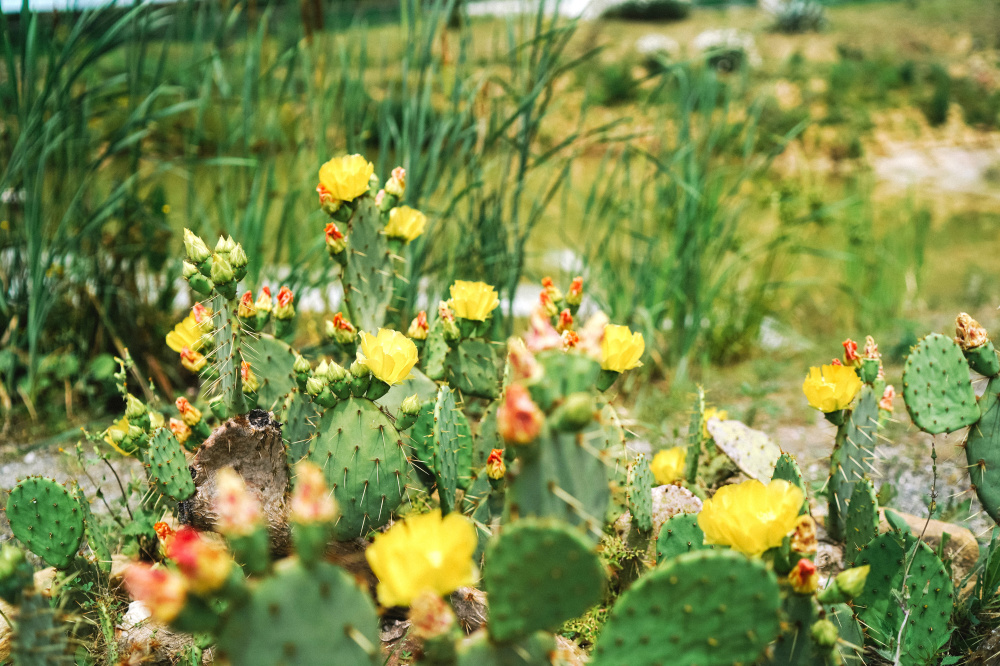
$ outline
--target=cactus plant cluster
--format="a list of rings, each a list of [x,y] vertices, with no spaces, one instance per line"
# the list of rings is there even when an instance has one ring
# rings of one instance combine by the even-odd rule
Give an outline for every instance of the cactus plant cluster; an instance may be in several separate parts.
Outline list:
[[[954,587],[940,556],[911,534],[878,534],[878,502],[871,478],[875,443],[890,399],[876,345],[846,342],[843,361],[811,370],[804,387],[808,401],[838,427],[831,455],[826,532],[845,547],[844,571],[821,582],[816,528],[806,482],[795,460],[768,437],[708,405],[700,388],[692,405],[686,441],[667,451],[633,454],[611,402],[620,376],[642,365],[643,337],[598,315],[580,322],[584,280],[576,277],[564,291],[547,279],[523,337],[495,341],[498,294],[488,283],[456,281],[430,318],[422,311],[408,324],[391,321],[396,272],[427,218],[404,205],[406,172],[397,168],[381,188],[372,165],[358,155],[331,160],[320,170],[320,205],[330,219],[322,233],[345,293],[341,309],[327,324],[328,345],[301,353],[294,349],[294,294],[260,288],[257,300],[241,287],[248,259],[235,239],[222,237],[214,248],[187,231],[184,276],[202,301],[168,338],[184,366],[202,375],[200,395],[176,398],[171,412],[133,396],[125,384],[126,355],[119,378],[126,415],[94,439],[101,447],[140,459],[146,478],[134,531],[146,541],[125,576],[126,589],[152,611],[152,620],[193,635],[231,664],[381,663],[380,617],[408,617],[413,662],[438,665],[554,663],[564,623],[600,617],[590,659],[597,665],[770,663],[788,665],[859,663],[861,645],[906,665],[931,664],[950,636]],[[903,393],[915,424],[933,434],[972,425],[966,446],[971,477],[990,516],[1000,515],[1000,479],[995,462],[1000,366],[984,331],[960,319],[960,342],[932,335],[916,346],[907,362]],[[100,530],[79,487],[35,477],[22,480],[10,493],[6,511],[15,538],[46,564],[85,575],[107,590],[116,543]],[[13,651],[15,664],[63,664],[67,653],[62,613],[39,600],[24,552],[0,549],[0,595],[19,606]],[[486,591],[488,610],[474,624],[463,617],[458,595],[474,584]],[[977,401],[968,369],[990,376],[990,389]],[[221,533],[225,547],[198,530]]]

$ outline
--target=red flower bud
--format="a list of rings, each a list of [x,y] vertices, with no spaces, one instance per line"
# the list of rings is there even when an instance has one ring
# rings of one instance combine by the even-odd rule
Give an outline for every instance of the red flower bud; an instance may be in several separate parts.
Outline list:
[[[529,444],[537,438],[544,422],[544,415],[537,405],[533,402],[527,389],[519,384],[512,384],[507,390],[503,403],[497,413],[497,425],[499,434],[507,441],[517,444]]]

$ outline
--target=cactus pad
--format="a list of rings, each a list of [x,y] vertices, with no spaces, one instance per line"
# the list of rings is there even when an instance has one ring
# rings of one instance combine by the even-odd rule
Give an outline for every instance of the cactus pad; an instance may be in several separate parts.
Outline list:
[[[698,525],[697,514],[682,513],[676,515],[664,522],[661,528],[656,544],[656,560],[658,564],[679,555],[698,550],[713,549],[714,546],[704,544],[704,534]]]
[[[390,419],[371,400],[352,397],[341,402],[324,413],[318,424],[319,435],[312,441],[308,458],[323,469],[328,486],[333,489],[341,514],[334,532],[334,537],[340,540],[352,539],[364,535],[366,531],[385,524],[402,501],[406,488],[409,468],[401,437]]]
[[[698,465],[701,452],[704,427],[704,418],[705,406],[704,389],[699,386],[695,396],[689,424],[688,437],[688,447],[686,457],[685,478],[689,484],[695,483],[697,478]]]
[[[55,614],[48,599],[35,589],[24,594],[15,626],[11,649],[14,664],[18,666],[66,666],[75,663],[68,652],[68,642],[65,628],[58,626],[55,620]]]
[[[972,484],[985,511],[996,521],[1000,522],[1000,394],[1000,378],[991,378],[985,392],[980,400],[982,418],[970,428],[965,445],[969,473]]]
[[[9,494],[6,510],[11,529],[15,537],[50,566],[64,568],[69,565],[78,550],[85,531],[83,510],[75,497],[62,485],[53,480],[41,477],[30,477],[19,482]]]
[[[638,530],[647,534],[653,531],[652,494],[653,478],[649,462],[644,454],[639,454],[632,468],[629,489],[629,507],[633,517],[634,524]]]
[[[800,468],[792,455],[787,453],[782,453],[775,466],[772,480],[777,479],[784,480],[795,485],[805,492],[806,488]]]
[[[362,197],[356,201],[356,208],[349,222],[347,235],[350,239],[349,257],[343,271],[344,296],[351,320],[359,330],[375,332],[383,325],[392,296],[394,278],[391,255],[387,238],[382,232],[383,227],[380,214],[371,197]]]
[[[456,405],[455,392],[449,387],[443,386],[439,389],[434,409],[433,437],[435,450],[434,469],[442,511],[446,513],[454,509],[457,489],[467,489],[471,479],[472,452],[473,444],[468,420]]]
[[[231,663],[249,666],[270,666],[280,664],[294,664],[304,666],[318,666],[334,662],[348,664],[374,664],[379,641],[377,616],[370,598],[343,570],[324,562],[318,562],[308,570],[295,560],[284,560],[275,575],[264,580],[251,592],[245,602],[233,608],[218,638],[218,649]]]
[[[927,433],[936,434],[955,431],[974,423],[980,418],[980,411],[970,379],[968,364],[959,345],[952,339],[939,334],[930,334],[919,342],[911,351],[906,360],[903,377],[903,395],[907,409],[914,424]]]
[[[278,411],[289,393],[295,388],[295,381],[292,367],[295,359],[295,353],[288,344],[270,335],[260,334],[257,339],[246,337],[243,344],[242,354],[245,360],[249,362],[252,370],[258,379],[259,386],[256,392],[258,397],[257,407],[269,411]]]
[[[848,605],[842,603],[827,607],[827,618],[837,626],[839,635],[836,648],[845,666],[864,666],[862,654],[864,639],[862,628]]]
[[[878,508],[876,496],[872,483],[867,479],[862,479],[855,486],[848,507],[845,532],[845,562],[848,567],[853,567],[857,558],[863,547],[878,535]]]
[[[84,521],[86,539],[100,569],[110,574],[112,561],[112,554],[106,537],[103,531],[97,523],[90,509],[90,502],[83,491],[77,484],[70,490],[79,503]]]
[[[879,426],[878,396],[870,386],[863,385],[856,406],[850,413],[849,417],[838,429],[834,451],[831,456],[831,472],[827,490],[829,505],[828,531],[833,539],[844,540],[849,499],[853,493],[855,484],[873,471],[877,430]]]
[[[485,630],[470,636],[459,643],[456,650],[457,666],[549,666],[557,648],[554,635],[544,632],[538,632],[523,640],[512,643],[497,644],[489,641]]]
[[[597,642],[592,662],[593,666],[652,666],[656,664],[697,664],[701,666],[729,666],[737,662],[753,663],[778,634],[780,597],[777,579],[761,561],[749,559],[735,552],[716,550],[691,553],[672,559],[640,579],[618,599]]]
[[[928,545],[908,535],[903,542],[894,534],[888,533],[877,536],[863,549],[857,560],[858,566],[871,565],[864,590],[853,602],[861,622],[866,625],[869,642],[882,649],[895,652],[904,614],[894,593],[902,590],[909,560],[908,576],[905,583],[909,588],[907,627],[903,633],[900,665],[930,664],[939,648],[947,642],[951,633],[949,625],[952,611],[953,591],[952,582],[941,561]]]
[[[436,397],[422,403],[418,418],[414,425],[401,434],[411,448],[411,456],[410,461],[420,481],[430,491],[436,487],[436,479],[434,471],[434,463],[436,455],[436,443],[434,437],[434,411],[436,403]]]
[[[449,383],[463,394],[489,399],[498,397],[500,388],[499,375],[502,369],[502,362],[493,344],[480,340],[469,339],[461,342],[449,352],[447,360],[447,374]]]
[[[707,428],[715,443],[746,475],[763,483],[769,482],[781,453],[780,449],[765,433],[755,430],[736,420],[721,420],[714,418],[707,420]]]
[[[578,532],[554,521],[536,520],[522,520],[512,524],[487,547],[484,575],[484,587],[490,601],[489,633],[493,640],[506,641],[525,637],[536,630],[556,628],[566,621],[582,614],[591,606],[600,601],[604,578],[601,561],[589,543],[581,538]]]
[[[282,424],[282,435],[288,452],[288,463],[293,465],[305,457],[308,453],[312,440],[317,434],[316,426],[320,418],[320,412],[315,404],[304,394],[297,390],[287,396],[281,410],[279,420]]]
[[[189,499],[195,492],[195,488],[182,446],[168,428],[161,428],[152,438],[149,446],[144,453],[146,470],[150,480],[160,493],[178,502]]]

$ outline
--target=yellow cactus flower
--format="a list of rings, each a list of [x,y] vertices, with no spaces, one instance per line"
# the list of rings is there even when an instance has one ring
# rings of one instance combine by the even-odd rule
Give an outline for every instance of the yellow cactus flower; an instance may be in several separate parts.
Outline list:
[[[389,221],[384,231],[388,237],[401,239],[408,243],[420,236],[424,232],[427,222],[427,218],[425,214],[408,206],[399,206],[391,209],[389,213]]]
[[[129,427],[129,421],[124,417],[119,420],[108,427],[105,433],[104,441],[118,452],[124,456],[129,456],[129,454],[119,447],[119,444],[123,442],[128,435]]]
[[[834,412],[846,408],[851,402],[860,389],[862,384],[853,367],[840,365],[825,365],[821,368],[811,367],[802,387],[809,404],[813,407],[825,413]]]
[[[625,326],[608,324],[605,328],[602,343],[602,357],[601,361],[603,369],[620,373],[643,365],[640,360],[645,348],[644,340],[641,333],[632,333],[629,328]]]
[[[355,154],[331,159],[322,165],[319,171],[319,184],[318,189],[321,200],[328,198],[334,201],[351,202],[369,190],[369,181],[374,171],[374,166],[360,155]]]
[[[656,482],[661,485],[669,484],[684,479],[686,459],[686,450],[682,447],[675,447],[670,449],[659,451],[652,459],[650,467]]]
[[[424,591],[429,590],[441,595],[450,593],[460,587],[473,585],[476,575],[472,559],[477,543],[476,531],[472,523],[461,514],[451,513],[443,518],[439,512],[407,517],[376,537],[366,552],[366,557],[379,582],[377,588],[378,601],[384,606],[408,606]]]
[[[375,336],[361,331],[360,355],[362,362],[376,378],[390,385],[394,385],[406,379],[418,359],[418,351],[413,341],[401,333],[388,329],[380,329]]]
[[[706,500],[698,519],[699,526],[705,534],[705,543],[728,546],[750,557],[758,557],[768,549],[779,546],[784,538],[795,529],[804,499],[802,491],[796,486],[784,480],[773,480],[767,486],[756,480],[749,480],[739,484],[723,486],[712,498]]]
[[[167,334],[166,339],[166,343],[171,350],[180,353],[185,347],[193,351],[197,351],[205,344],[207,337],[202,326],[196,319],[193,314],[189,314],[188,316],[176,325],[172,331]]]
[[[450,288],[451,298],[448,303],[455,316],[468,320],[483,321],[499,306],[498,294],[493,287],[483,282],[473,282],[458,280]]]

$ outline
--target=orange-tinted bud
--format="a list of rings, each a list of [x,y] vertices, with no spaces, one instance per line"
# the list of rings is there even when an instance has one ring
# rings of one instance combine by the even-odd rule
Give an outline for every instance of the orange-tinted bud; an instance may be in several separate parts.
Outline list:
[[[528,444],[535,440],[541,431],[545,416],[537,405],[533,402],[527,389],[519,384],[513,384],[507,388],[503,403],[497,413],[497,427],[499,433],[506,441],[517,444]]]
[[[429,333],[429,327],[426,312],[421,310],[412,321],[407,332],[408,337],[417,340],[426,340]]]
[[[878,346],[875,342],[873,336],[867,336],[863,353],[863,358],[871,360],[881,360],[881,355],[878,349]]]
[[[183,347],[180,353],[182,366],[192,372],[198,373],[206,366],[207,362],[204,356],[200,353],[192,350],[188,347]]]
[[[162,623],[168,623],[176,618],[186,603],[187,585],[183,577],[171,570],[161,567],[154,568],[147,564],[136,563],[128,566],[123,577],[125,586],[132,598],[143,603],[150,611],[154,619]]]
[[[955,341],[960,345],[963,350],[968,350],[975,349],[985,344],[989,340],[987,331],[974,319],[966,313],[961,313],[956,320],[956,334]]]
[[[294,306],[294,293],[286,286],[282,286],[279,290],[277,297],[277,307],[274,311],[274,315],[277,319],[286,320],[293,318],[295,313]]]
[[[182,419],[170,418],[168,424],[169,428],[179,443],[184,444],[191,437],[191,429]]]
[[[566,296],[566,300],[569,305],[578,306],[582,302],[583,292],[583,279],[581,275],[573,279],[569,290]]]
[[[860,357],[858,354],[858,346],[856,342],[851,339],[847,339],[842,343],[844,348],[844,362],[848,365],[854,365],[860,362]]]
[[[252,292],[248,290],[242,296],[239,304],[237,313],[240,318],[245,319],[255,317],[257,314],[257,309],[254,302]]]
[[[548,290],[543,290],[540,294],[540,306],[543,313],[548,317],[553,317],[557,315],[559,311],[558,308],[551,295]]]
[[[273,305],[272,297],[270,288],[266,286],[262,286],[260,295],[257,300],[255,306],[259,312],[271,312]]]
[[[339,229],[335,223],[331,222],[325,226],[325,239],[326,245],[331,254],[338,254],[346,249],[347,241],[345,236]]]
[[[574,319],[569,309],[565,309],[560,312],[557,327],[558,332],[564,332],[572,329],[574,323]]]
[[[575,331],[569,330],[564,330],[561,337],[563,349],[567,351],[576,347],[580,341],[580,337]]]
[[[788,575],[788,581],[793,590],[799,594],[814,594],[818,588],[819,580],[817,567],[813,561],[807,558],[802,558],[796,564]]]
[[[807,555],[816,553],[818,548],[817,533],[815,521],[807,513],[798,518],[793,532],[791,538],[791,548],[794,552]]]
[[[879,402],[879,408],[891,413],[893,410],[893,401],[896,395],[895,388],[891,385],[887,385]]]
[[[183,420],[188,426],[193,427],[201,421],[202,417],[202,413],[197,408],[193,407],[187,399],[183,397],[178,397],[174,403]]]
[[[197,530],[186,526],[176,532],[173,537],[165,545],[167,556],[176,563],[181,572],[187,580],[191,590],[198,594],[210,593],[220,588],[228,577],[232,564],[232,560],[223,548],[204,539]]]
[[[506,473],[506,468],[503,456],[503,449],[492,449],[487,460],[486,466],[487,474],[491,479],[498,480],[502,479]]]

